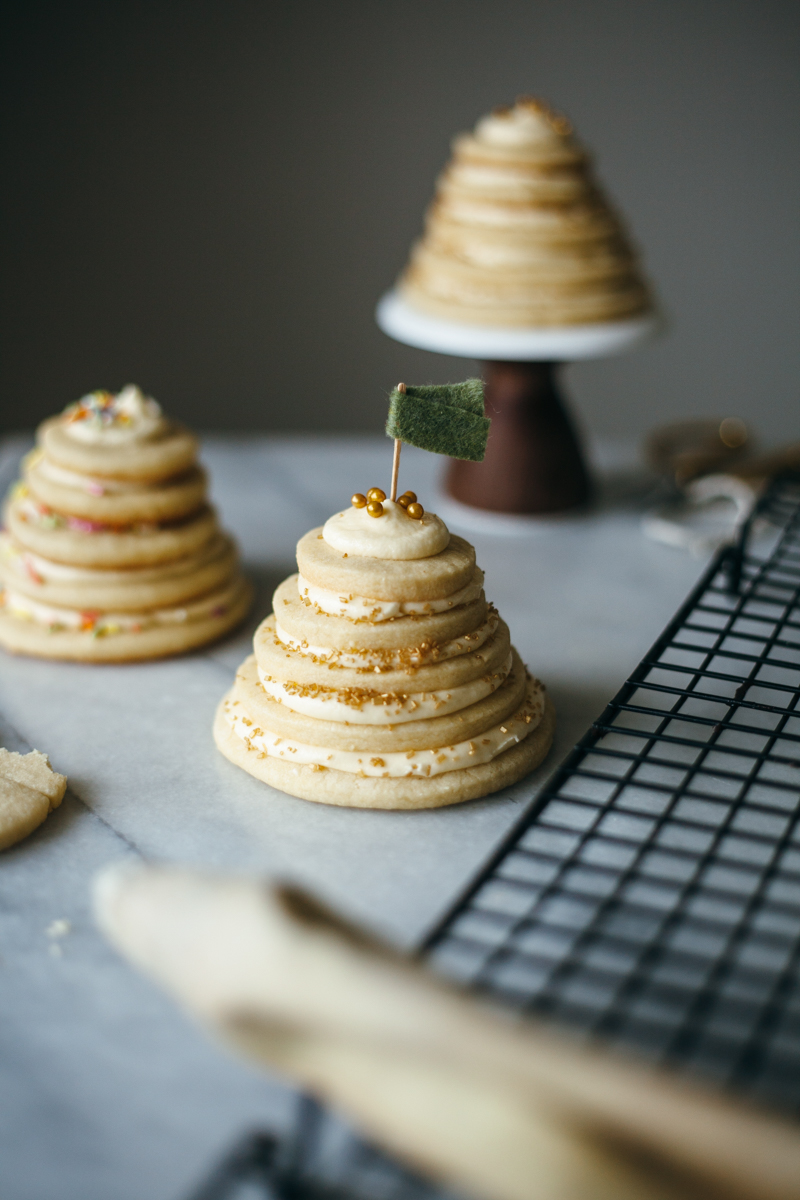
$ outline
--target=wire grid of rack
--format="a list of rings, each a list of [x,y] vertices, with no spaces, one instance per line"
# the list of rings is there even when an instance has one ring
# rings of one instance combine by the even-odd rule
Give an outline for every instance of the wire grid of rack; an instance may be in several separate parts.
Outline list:
[[[466,984],[488,991],[527,1011],[548,1016],[789,1108],[800,1108],[800,646],[800,482],[783,480],[760,509],[785,525],[777,545],[767,559],[721,553],[654,646],[542,792],[536,804],[425,947],[434,966]]]
[[[532,807],[425,944],[421,953],[436,970],[519,1009],[565,1023],[589,1037],[616,1043],[788,1110],[800,1109],[800,509],[800,476],[776,480],[741,533],[737,546],[722,550],[654,646],[549,782]],[[302,1103],[289,1168],[279,1170],[265,1195],[415,1200],[444,1195],[399,1169],[306,1100]],[[751,524],[765,519],[780,530],[765,556],[746,553]],[[204,1200],[233,1197],[233,1174],[222,1172],[216,1191],[197,1193]]]

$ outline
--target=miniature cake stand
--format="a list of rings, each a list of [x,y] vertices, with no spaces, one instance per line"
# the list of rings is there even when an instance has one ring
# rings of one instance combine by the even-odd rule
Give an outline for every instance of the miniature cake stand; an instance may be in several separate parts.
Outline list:
[[[652,313],[621,321],[578,326],[531,329],[508,329],[464,324],[430,316],[410,305],[395,289],[384,295],[377,306],[376,321],[384,333],[405,344],[435,352],[483,360],[482,372],[486,385],[486,409],[493,422],[483,463],[452,460],[445,484],[450,495],[464,505],[500,513],[533,514],[557,513],[586,502],[592,489],[580,444],[559,392],[555,376],[558,363],[620,354],[651,336],[659,328],[659,317]]]

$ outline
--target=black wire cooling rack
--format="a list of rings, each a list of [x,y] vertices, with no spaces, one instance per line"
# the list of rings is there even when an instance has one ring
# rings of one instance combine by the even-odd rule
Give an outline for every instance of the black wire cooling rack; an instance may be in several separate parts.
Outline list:
[[[552,1018],[587,1036],[620,1045],[789,1111],[800,1111],[800,506],[800,475],[775,480],[740,533],[737,545],[723,549],[647,655],[420,951],[434,969],[522,1011]],[[309,1100],[301,1101],[294,1138],[282,1143],[258,1134],[241,1145],[193,1200],[235,1200],[245,1185],[261,1188],[256,1195],[314,1200],[442,1200],[444,1193],[401,1170]],[[762,555],[747,552],[748,540],[756,521],[778,530]]]

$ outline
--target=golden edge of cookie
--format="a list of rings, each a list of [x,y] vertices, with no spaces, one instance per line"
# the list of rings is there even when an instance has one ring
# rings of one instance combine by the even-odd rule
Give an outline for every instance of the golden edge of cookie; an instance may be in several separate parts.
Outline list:
[[[253,588],[249,581],[241,576],[241,592],[225,614],[196,621],[183,625],[165,626],[134,633],[122,633],[94,639],[91,634],[75,631],[63,631],[53,634],[33,622],[21,621],[0,611],[0,646],[10,653],[48,659],[94,663],[126,663],[179,655],[213,643],[235,628],[247,615],[253,599]]]
[[[519,781],[539,766],[551,748],[555,727],[555,710],[548,696],[541,724],[526,738],[489,763],[448,772],[428,779],[399,779],[365,778],[336,770],[318,771],[308,766],[298,766],[273,757],[259,758],[258,751],[248,750],[245,744],[231,729],[225,717],[225,696],[219,706],[214,719],[213,733],[216,746],[230,762],[266,784],[298,798],[334,806],[391,810],[414,810],[438,808],[485,797]]]

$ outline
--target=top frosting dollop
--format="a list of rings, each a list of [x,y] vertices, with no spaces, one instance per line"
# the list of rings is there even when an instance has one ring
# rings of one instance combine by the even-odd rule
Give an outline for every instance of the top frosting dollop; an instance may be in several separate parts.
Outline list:
[[[327,544],[343,554],[380,559],[406,560],[423,559],[439,553],[449,545],[450,534],[445,524],[436,514],[425,512],[421,519],[412,519],[401,505],[387,499],[383,503],[383,516],[371,517],[366,508],[353,507],[333,515],[324,525],[322,536]]]
[[[96,391],[88,394],[66,408],[62,418],[65,433],[77,441],[89,444],[117,445],[152,438],[167,425],[157,401],[145,396],[136,385],[127,385],[116,395],[103,391]]]
[[[484,144],[500,147],[527,147],[562,141],[572,130],[566,118],[552,112],[546,105],[534,100],[522,100],[512,107],[496,110],[479,120],[474,131],[475,138]]]

